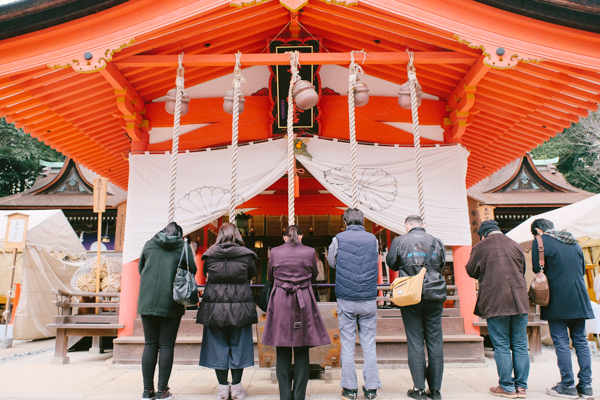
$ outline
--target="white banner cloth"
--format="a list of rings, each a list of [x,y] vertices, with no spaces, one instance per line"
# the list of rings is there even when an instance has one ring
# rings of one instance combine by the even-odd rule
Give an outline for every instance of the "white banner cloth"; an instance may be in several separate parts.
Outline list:
[[[176,201],[175,220],[183,229],[185,234],[192,232],[227,213],[230,199],[231,163],[231,150],[230,148],[209,151],[179,154],[176,187]],[[123,263],[131,262],[139,258],[145,242],[166,226],[168,218],[168,201],[170,185],[171,154],[132,154],[129,160],[130,165],[127,212],[124,246]],[[237,206],[257,195],[283,176],[287,168],[286,140],[275,140],[263,143],[240,146],[238,151]]]
[[[419,214],[414,147],[396,147],[359,145],[357,152],[360,209],[369,220],[399,233],[405,233],[404,219],[409,215]],[[461,146],[421,147],[425,202],[426,231],[442,240],[445,245],[471,245],[465,179],[466,175],[468,151]],[[298,155],[298,159],[319,182],[337,198],[345,204],[351,205],[350,144],[317,139],[311,139],[307,145],[307,150],[313,159]]]

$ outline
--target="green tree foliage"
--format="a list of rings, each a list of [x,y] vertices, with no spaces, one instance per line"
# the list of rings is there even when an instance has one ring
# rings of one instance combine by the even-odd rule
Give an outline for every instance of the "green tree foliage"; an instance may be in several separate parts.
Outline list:
[[[41,160],[56,162],[64,160],[64,156],[32,137],[21,129],[17,129],[14,125],[6,122],[5,118],[0,118],[0,197],[17,193],[31,187],[42,171],[42,168],[39,162]]]
[[[595,193],[600,193],[600,111],[591,114],[586,118],[575,124],[560,134],[534,149],[531,153],[534,159],[540,159],[560,157],[557,168],[571,185]]]

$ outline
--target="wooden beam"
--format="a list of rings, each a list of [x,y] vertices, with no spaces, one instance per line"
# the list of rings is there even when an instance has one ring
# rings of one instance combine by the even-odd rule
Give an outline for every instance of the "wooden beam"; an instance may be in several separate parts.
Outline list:
[[[140,55],[125,58],[115,63],[118,68],[143,67],[178,67],[178,55]],[[417,52],[414,61],[415,65],[422,64],[472,64],[476,59],[475,57],[454,52]],[[217,54],[213,55],[185,55],[183,63],[185,67],[234,66],[236,60],[234,54]],[[299,59],[301,65],[347,65],[351,62],[350,53],[301,53]],[[241,63],[246,66],[251,65],[289,65],[289,57],[282,54],[242,54]],[[369,54],[364,64],[369,65],[382,64],[386,65],[395,64],[408,64],[408,56],[407,52],[374,52]]]

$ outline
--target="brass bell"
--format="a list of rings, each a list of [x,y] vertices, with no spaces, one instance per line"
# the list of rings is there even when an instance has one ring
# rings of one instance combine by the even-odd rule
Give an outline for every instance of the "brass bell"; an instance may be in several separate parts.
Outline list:
[[[304,80],[299,80],[294,83],[292,94],[297,107],[302,110],[306,110],[310,109],[318,104],[319,96],[315,89],[315,86],[309,82]]]
[[[398,93],[399,96],[398,101],[399,106],[405,109],[411,109],[411,102],[410,85],[409,81],[400,86]],[[423,93],[421,85],[417,83],[416,85],[417,103],[418,108],[422,103],[422,97]]]
[[[233,114],[234,92],[234,90],[227,91],[224,97],[223,109],[225,112],[229,114]],[[239,103],[239,112],[240,114],[244,111],[245,107],[244,105],[245,101],[244,95],[240,92]]]
[[[366,84],[364,83],[357,82],[356,87],[354,94],[354,101],[355,107],[361,107],[365,105],[369,102],[369,93],[368,95],[369,90]]]
[[[175,114],[176,98],[177,88],[172,88],[174,89],[169,90],[166,97],[168,99],[165,103],[165,109],[167,113],[173,115]],[[186,115],[189,111],[189,104],[190,100],[188,95],[184,91],[182,97],[180,113],[180,117]]]

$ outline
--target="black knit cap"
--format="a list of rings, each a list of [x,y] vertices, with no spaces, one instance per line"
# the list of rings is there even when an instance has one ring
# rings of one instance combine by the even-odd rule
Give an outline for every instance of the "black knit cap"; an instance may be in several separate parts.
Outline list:
[[[493,231],[500,231],[498,224],[495,220],[487,220],[483,222],[482,222],[480,227],[478,231],[479,236],[482,237],[487,237],[488,234]]]

